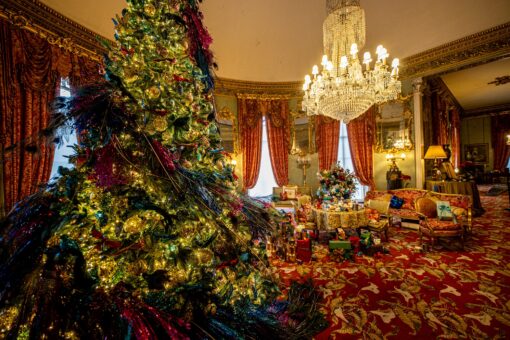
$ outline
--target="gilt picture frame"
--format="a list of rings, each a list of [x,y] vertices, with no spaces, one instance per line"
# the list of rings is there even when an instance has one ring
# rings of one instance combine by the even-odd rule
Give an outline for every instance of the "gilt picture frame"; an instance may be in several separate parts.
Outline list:
[[[464,145],[464,149],[463,160],[466,161],[472,162],[476,164],[487,164],[489,161],[489,150],[488,143],[480,143],[476,144],[468,144]]]

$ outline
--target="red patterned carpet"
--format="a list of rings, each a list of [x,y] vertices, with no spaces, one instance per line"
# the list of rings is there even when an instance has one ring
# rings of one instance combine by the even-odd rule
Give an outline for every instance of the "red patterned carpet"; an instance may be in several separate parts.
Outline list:
[[[481,217],[474,219],[472,236],[468,238],[464,252],[454,245],[422,254],[413,252],[412,247],[418,244],[418,231],[406,229],[390,229],[389,254],[372,257],[357,257],[355,263],[346,261],[342,263],[330,262],[327,249],[320,247],[316,249],[317,261],[302,265],[295,265],[276,260],[274,264],[284,284],[288,284],[291,280],[311,278],[323,295],[321,308],[331,325],[315,339],[358,339],[362,338],[377,339],[437,339],[441,338],[496,339],[510,339],[510,212],[503,209],[509,206],[507,193],[495,197],[485,196],[486,187],[481,187],[482,203],[487,212]]]

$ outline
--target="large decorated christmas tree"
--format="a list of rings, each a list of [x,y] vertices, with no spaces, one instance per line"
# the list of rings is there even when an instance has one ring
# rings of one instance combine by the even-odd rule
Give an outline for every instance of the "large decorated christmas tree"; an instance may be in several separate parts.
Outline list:
[[[272,230],[271,220],[263,208],[236,193],[232,170],[221,147],[211,92],[213,83],[210,71],[212,56],[208,49],[211,39],[201,22],[201,14],[196,0],[130,0],[121,16],[115,18],[116,42],[106,57],[106,81],[81,89],[74,97],[56,102],[54,119],[43,135],[58,141],[63,130],[78,129],[80,142],[73,157],[74,169],[60,169],[61,177],[36,194],[19,203],[2,224],[0,244],[0,338],[126,339],[183,338],[288,338],[307,337],[324,325],[315,309],[313,289],[296,285],[290,290],[288,300],[278,300],[281,294],[267,265],[262,241]]]

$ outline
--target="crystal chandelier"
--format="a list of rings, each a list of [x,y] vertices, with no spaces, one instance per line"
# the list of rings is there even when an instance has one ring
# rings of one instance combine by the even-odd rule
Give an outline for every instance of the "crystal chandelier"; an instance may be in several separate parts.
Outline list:
[[[312,77],[306,75],[303,89],[305,93],[303,99],[302,108],[309,115],[325,115],[346,123],[364,113],[373,105],[397,98],[401,91],[401,83],[398,79],[398,73],[399,59],[394,59],[390,68],[386,63],[389,54],[381,44],[376,49],[377,58],[373,70],[369,64],[373,61],[369,52],[364,53],[363,64],[365,64],[364,71],[358,56],[358,48],[362,48],[365,43],[365,23],[364,10],[360,7],[359,0],[327,0],[327,16],[323,24],[323,39],[324,53],[321,73],[317,65],[313,66]],[[350,59],[346,56],[349,47]],[[329,55],[332,60],[327,60]]]

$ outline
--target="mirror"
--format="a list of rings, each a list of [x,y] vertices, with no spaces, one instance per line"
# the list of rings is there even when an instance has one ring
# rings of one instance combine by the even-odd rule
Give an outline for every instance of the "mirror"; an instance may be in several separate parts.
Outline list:
[[[222,140],[222,145],[225,151],[229,153],[236,153],[239,151],[238,142],[238,137],[237,121],[233,112],[227,107],[224,107],[217,112],[216,123],[219,129]]]
[[[382,153],[398,151],[409,151],[414,149],[413,114],[411,108],[411,95],[387,102],[380,105],[376,119],[377,131],[376,151]]]
[[[291,126],[291,147],[290,154],[295,155],[304,153],[307,154],[311,154],[315,152],[314,123],[313,125],[314,120],[309,117],[305,114],[301,112],[296,112],[290,111],[292,123]]]

